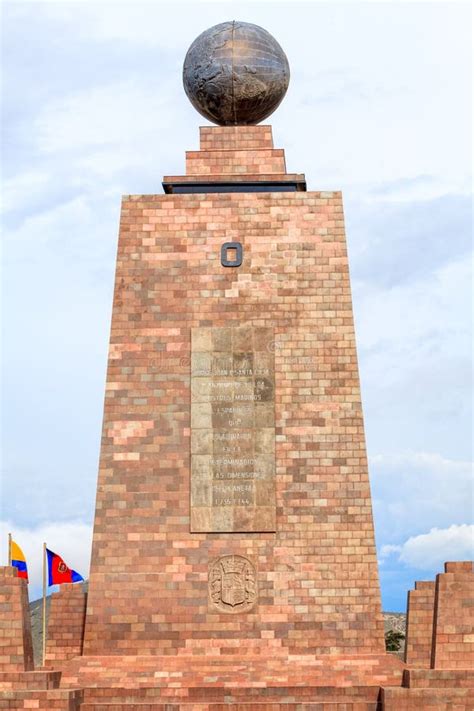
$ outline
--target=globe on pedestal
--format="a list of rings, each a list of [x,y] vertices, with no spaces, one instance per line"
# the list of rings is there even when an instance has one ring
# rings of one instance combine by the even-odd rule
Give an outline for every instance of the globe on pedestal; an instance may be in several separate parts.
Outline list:
[[[290,75],[288,60],[280,45],[265,29],[250,23],[231,21],[213,26],[197,37],[190,47],[186,55],[183,68],[183,83],[186,94],[199,113],[209,120],[220,125],[242,125],[257,124],[266,118],[277,108],[287,91]]]

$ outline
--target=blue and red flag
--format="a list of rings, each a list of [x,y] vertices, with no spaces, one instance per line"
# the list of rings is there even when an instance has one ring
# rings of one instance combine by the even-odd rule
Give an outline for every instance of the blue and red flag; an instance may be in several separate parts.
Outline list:
[[[17,543],[10,539],[10,553],[11,559],[10,564],[17,568],[17,576],[26,579],[28,582],[28,573],[26,561],[25,557],[22,550]]]
[[[57,554],[46,548],[48,567],[48,585],[51,586],[56,584],[71,583],[84,581],[84,578],[78,573],[67,566],[62,558]]]

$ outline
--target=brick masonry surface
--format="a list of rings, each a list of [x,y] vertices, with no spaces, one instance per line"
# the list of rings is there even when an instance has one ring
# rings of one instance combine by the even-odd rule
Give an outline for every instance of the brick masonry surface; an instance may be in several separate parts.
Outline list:
[[[20,672],[29,670],[33,668],[33,651],[27,585],[27,580],[17,577],[17,569],[12,566],[1,566],[0,571],[0,672]]]
[[[62,584],[58,592],[52,594],[47,630],[46,645],[46,665],[51,666],[58,666],[64,661],[78,655],[82,654],[87,594],[82,588],[82,584]]]
[[[210,650],[243,654],[262,649],[298,653],[384,653],[383,631],[345,237],[342,200],[340,192],[257,193],[127,196],[122,206],[85,641],[84,654],[147,654],[206,653]],[[275,357],[276,502],[277,532],[228,534],[190,533],[190,378],[191,328],[231,326],[269,327],[276,336],[266,347]],[[248,179],[247,170],[280,173],[285,169],[283,152],[272,148],[269,126],[202,128],[202,152],[188,156],[188,167],[208,178],[231,174],[235,181]],[[228,555],[243,556],[254,564],[258,580],[258,601],[250,612],[229,616],[208,608],[208,571],[211,560]],[[243,266],[225,269],[220,262],[221,244],[233,240],[243,243]]]
[[[445,564],[445,572],[437,576],[436,580],[433,631],[433,639],[431,665],[434,669],[474,669],[474,574],[472,561],[464,562],[449,562]]]
[[[411,666],[429,668],[431,661],[431,652],[433,632],[433,620],[435,585],[435,581],[417,581],[414,590],[409,590],[407,605],[407,626],[405,650],[405,662]]]

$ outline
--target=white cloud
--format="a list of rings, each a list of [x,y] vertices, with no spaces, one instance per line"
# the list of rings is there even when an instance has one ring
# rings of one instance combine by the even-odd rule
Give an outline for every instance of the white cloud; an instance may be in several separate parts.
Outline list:
[[[438,451],[453,458],[467,458],[471,456],[471,420],[472,358],[471,300],[472,280],[470,255],[463,255],[452,261],[448,260],[434,270],[429,266],[430,257],[418,256],[427,261],[426,270],[391,287],[371,279],[370,273],[364,274],[364,281],[354,284],[354,308],[362,387],[369,451],[395,453],[409,449]]]
[[[392,354],[396,360],[397,369],[406,363],[405,357],[409,355],[426,364],[426,355],[430,348],[433,334],[446,336],[445,328],[449,328],[449,338],[442,337],[440,344],[445,350],[458,352],[461,344],[465,353],[470,353],[469,335],[470,325],[466,317],[469,312],[468,296],[470,292],[472,276],[471,267],[472,257],[469,253],[455,260],[445,263],[433,272],[421,275],[415,282],[398,284],[392,288],[383,288],[367,281],[362,285],[357,283],[358,312],[357,335],[358,345],[364,349],[372,349],[382,342],[395,350]],[[444,334],[439,333],[442,322]],[[402,353],[402,349],[408,349],[410,353]],[[404,357],[402,362],[400,356]]]
[[[390,203],[412,203],[416,201],[430,201],[449,195],[463,195],[470,196],[472,191],[471,175],[465,175],[453,176],[449,181],[445,177],[421,176],[416,176],[409,179],[393,181],[386,183],[376,184],[372,182],[366,185],[361,185],[357,193],[357,199],[367,202]]]
[[[43,253],[48,246],[57,247],[58,242],[62,242],[63,246],[69,247],[71,243],[71,234],[77,234],[77,225],[92,227],[93,222],[91,206],[82,194],[64,203],[57,203],[50,208],[40,211],[36,211],[32,214],[25,217],[19,228],[9,231],[5,237],[18,254],[22,245],[28,254],[24,254],[25,257],[31,256],[30,243],[34,242],[35,252]],[[65,231],[66,224],[70,225],[70,230]]]
[[[471,560],[474,556],[474,525],[461,524],[463,525],[452,525],[445,529],[432,528],[429,532],[408,538],[402,545],[383,545],[380,551],[380,558],[383,560],[391,555],[396,555],[400,562],[416,569],[443,572],[443,564],[448,561],[456,561]]]
[[[73,194],[86,191],[93,196],[111,195],[111,188],[117,187],[120,193],[155,192],[160,189],[161,173],[177,174],[184,171],[184,150],[176,151],[173,142],[162,138],[182,132],[183,137],[188,135],[189,129],[185,124],[191,110],[180,90],[179,72],[174,72],[171,78],[156,84],[149,76],[71,91],[42,104],[31,126],[26,129],[35,145],[35,161],[39,164],[52,186],[61,178],[62,185],[68,187]],[[27,178],[20,173],[13,178],[13,185],[19,182],[20,190]],[[198,136],[189,139],[192,148]]]
[[[379,556],[382,562],[387,557],[394,553],[398,553],[402,550],[402,546],[398,545],[386,544],[381,547],[379,554]]]
[[[169,109],[171,96],[176,107],[177,82],[169,79],[160,81],[160,88],[137,78],[133,80],[119,82],[72,92],[46,105],[35,121],[38,144],[38,149],[42,152],[63,152],[83,155],[84,150],[93,150],[95,146],[107,146],[121,144],[130,145],[131,140],[138,139],[142,142],[159,139],[156,134],[157,115],[165,128],[173,120],[172,113]],[[123,158],[125,164],[130,157],[127,152]],[[140,156],[134,156],[137,161]]]
[[[369,460],[377,539],[382,551],[405,540],[407,535],[417,535],[434,526],[445,527],[453,523],[459,525],[472,522],[472,511],[473,493],[472,462],[448,459],[436,453],[424,453],[408,452],[404,454],[390,454],[371,456]]]
[[[92,527],[84,522],[77,521],[54,523],[44,523],[35,527],[20,526],[8,520],[0,520],[0,540],[7,542],[7,533],[12,533],[13,540],[22,548],[27,562],[30,584],[29,588],[30,600],[38,597],[42,592],[42,557],[43,543],[47,544],[48,548],[61,556],[69,567],[75,570],[87,579],[89,574],[92,534]],[[2,550],[6,551],[6,543]]]
[[[29,200],[46,197],[48,189],[51,189],[50,177],[46,172],[32,171],[26,171],[17,174],[10,179],[6,179],[3,183],[2,196],[2,211],[6,212],[17,209],[24,209],[25,205],[25,195],[28,195]]]

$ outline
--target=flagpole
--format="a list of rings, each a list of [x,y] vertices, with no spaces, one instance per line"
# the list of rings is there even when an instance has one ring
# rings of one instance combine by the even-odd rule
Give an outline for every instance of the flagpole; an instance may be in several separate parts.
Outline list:
[[[12,534],[10,533],[8,533],[8,566],[11,566],[12,559],[11,555],[12,543]]]
[[[42,639],[43,643],[42,647],[42,663],[43,667],[45,666],[46,646],[46,554],[46,543],[43,543],[43,596],[42,619],[43,636]]]

